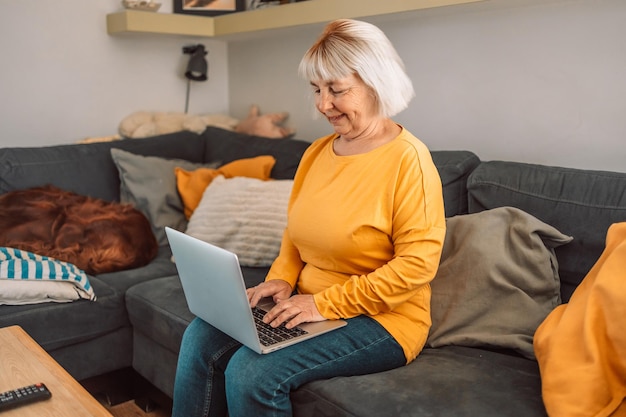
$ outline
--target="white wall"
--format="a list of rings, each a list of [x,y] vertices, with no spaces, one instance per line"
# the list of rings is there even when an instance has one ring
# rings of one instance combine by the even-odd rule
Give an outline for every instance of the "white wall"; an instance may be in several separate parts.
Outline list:
[[[409,108],[395,118],[434,149],[471,149],[484,160],[502,159],[582,168],[626,171],[626,0],[491,0],[486,2],[419,12],[371,20],[386,32],[404,59],[418,94]],[[279,32],[274,38],[229,43],[230,101],[232,115],[240,117],[251,102],[259,103],[262,111],[290,111],[290,123],[299,131],[297,136],[309,140],[331,132],[325,120],[312,118],[308,83],[297,78],[297,65],[302,55],[318,35],[321,25],[296,31]]]
[[[626,171],[626,0],[490,0],[480,3],[405,14],[372,20],[386,31],[405,60],[418,94],[409,108],[396,118],[433,149],[472,149],[484,160],[503,159],[585,168]],[[263,112],[288,110],[291,114],[290,123],[298,130],[298,137],[311,140],[330,131],[324,119],[314,119],[307,83],[297,78],[296,69],[301,56],[319,33],[321,25],[260,34],[241,42],[156,35],[108,36],[105,24],[105,14],[121,9],[119,0],[17,0],[0,2],[0,146],[34,146],[74,142],[83,138],[115,134],[120,120],[136,110],[183,111],[187,84],[182,75],[188,57],[182,54],[182,46],[200,42],[209,49],[210,81],[192,84],[190,113],[229,113],[242,118],[252,102],[260,105]],[[164,0],[161,12],[171,12],[171,2]]]
[[[228,99],[227,44],[223,41],[154,35],[109,36],[106,31],[106,14],[121,10],[120,0],[1,0],[0,8],[0,146],[33,146],[74,142],[84,138],[115,134],[120,121],[129,114],[139,110],[184,112],[187,83],[183,73],[189,56],[182,53],[182,46],[202,42],[209,51],[209,81],[192,83],[189,108],[189,113],[228,113]],[[163,1],[162,11],[171,10],[171,2]]]

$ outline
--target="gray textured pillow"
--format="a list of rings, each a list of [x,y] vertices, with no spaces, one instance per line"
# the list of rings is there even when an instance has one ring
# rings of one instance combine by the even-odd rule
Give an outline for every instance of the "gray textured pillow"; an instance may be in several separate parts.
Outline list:
[[[477,213],[447,218],[447,231],[439,270],[432,284],[431,312],[433,323],[426,346],[433,347],[448,345],[511,349],[529,358],[534,358],[533,336],[537,327],[553,309],[561,303],[557,260],[553,248],[568,243],[573,239],[527,213],[514,207],[502,207]]]
[[[167,239],[163,227],[168,226],[182,231],[186,226],[187,221],[184,215],[182,202],[176,187],[175,167],[180,167],[190,171],[200,167],[215,168],[219,167],[219,162],[208,164],[197,163],[179,159],[167,159],[158,157],[138,155],[113,147],[110,154],[118,170],[120,178],[120,199],[122,203],[131,203],[150,220],[159,245],[167,245]]]

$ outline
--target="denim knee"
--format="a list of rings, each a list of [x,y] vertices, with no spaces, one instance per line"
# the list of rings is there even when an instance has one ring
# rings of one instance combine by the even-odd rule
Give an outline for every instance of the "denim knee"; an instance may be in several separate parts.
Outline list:
[[[246,348],[242,348],[237,351],[230,360],[225,373],[226,385],[226,393],[229,411],[234,415],[272,415],[274,412],[284,416],[285,408],[290,409],[291,405],[289,399],[290,387],[283,385],[280,380],[280,374],[281,364],[274,361],[277,356],[267,355],[260,355]]]
[[[172,416],[188,417],[193,416],[214,416],[227,414],[223,378],[221,371],[226,365],[231,354],[238,348],[240,344],[196,317],[185,330],[179,356],[174,389],[173,407]]]

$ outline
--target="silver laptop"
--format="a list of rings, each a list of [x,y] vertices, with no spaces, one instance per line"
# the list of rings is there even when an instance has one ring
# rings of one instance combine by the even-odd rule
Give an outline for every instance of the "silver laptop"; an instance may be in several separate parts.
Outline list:
[[[238,259],[236,254],[170,228],[165,228],[189,309],[192,313],[230,336],[257,353],[265,354],[347,325],[344,320],[329,320],[320,322],[300,324],[299,329],[291,331],[282,326],[276,330],[256,319],[247,299],[245,284]],[[271,300],[257,306],[256,316],[261,316],[274,305]],[[278,336],[279,341],[269,342],[267,332],[278,332],[283,334]]]

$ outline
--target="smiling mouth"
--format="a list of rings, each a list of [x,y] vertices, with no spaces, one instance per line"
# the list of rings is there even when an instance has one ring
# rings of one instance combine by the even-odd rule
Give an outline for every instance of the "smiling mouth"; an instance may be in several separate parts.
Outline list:
[[[340,120],[343,116],[342,113],[341,115],[335,116],[327,116],[328,121],[332,124],[334,124]]]

